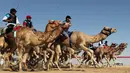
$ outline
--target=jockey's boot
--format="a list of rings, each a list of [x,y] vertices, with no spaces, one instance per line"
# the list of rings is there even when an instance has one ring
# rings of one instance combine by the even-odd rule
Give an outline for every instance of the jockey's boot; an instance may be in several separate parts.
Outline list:
[[[71,39],[69,39],[69,43],[71,48],[72,48],[72,43]]]

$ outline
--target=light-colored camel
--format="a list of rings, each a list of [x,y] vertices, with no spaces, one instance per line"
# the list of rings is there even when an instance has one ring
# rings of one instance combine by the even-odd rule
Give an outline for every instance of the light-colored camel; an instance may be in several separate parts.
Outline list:
[[[105,27],[104,27],[99,34],[90,36],[82,32],[77,31],[73,31],[73,32],[70,38],[71,38],[72,42],[73,46],[72,44],[74,50],[84,50],[86,53],[87,51],[87,54],[92,58],[90,59],[96,63],[94,60],[94,56],[93,51],[88,48],[88,44],[93,43],[95,43],[105,39],[110,35],[115,32],[116,32],[116,29],[115,28]],[[56,45],[57,50],[56,48],[56,54],[57,54],[55,58],[56,58],[55,62],[58,62],[59,57],[59,53],[61,53],[60,46],[60,44],[67,45],[65,46],[70,47],[69,40],[70,39],[66,39],[63,41],[57,41],[57,43],[55,43]],[[51,28],[50,30],[52,30]]]
[[[29,47],[36,46],[43,44],[49,44],[47,43],[51,42],[57,38],[62,32],[63,31],[62,26],[59,25],[61,23],[59,21],[55,21],[55,23],[50,23],[50,22],[46,25],[54,25],[56,28],[54,30],[50,31],[45,31],[44,33],[40,33],[43,35],[40,35],[36,33],[36,34],[29,28],[22,27],[18,30],[17,31],[16,38],[17,46],[14,47],[16,48],[12,48],[10,53],[8,55],[10,56],[18,46],[19,54],[20,60],[22,57],[22,50],[21,52],[22,48],[21,46],[23,46],[25,48],[23,58],[23,62],[25,66],[26,69],[26,63],[25,65],[28,54],[28,52],[29,52],[31,48]],[[20,71],[22,69],[21,62],[20,64]],[[8,34],[11,36],[13,36],[13,34],[11,33]],[[48,64],[49,66],[50,61]],[[42,39],[42,40],[39,39],[43,38]],[[57,25],[58,24],[58,27]],[[53,55],[52,56],[53,58]]]
[[[31,46],[36,46],[44,44],[47,44],[54,41],[62,32],[63,31],[62,26],[59,25],[59,21],[55,21],[55,23],[49,23],[46,25],[54,25],[56,28],[52,31],[48,32],[50,31],[45,31],[42,36],[41,36],[34,34],[34,33],[31,29],[25,28],[21,28],[21,29],[17,31],[17,40],[21,41],[23,45],[25,48],[25,54],[23,56],[23,62],[26,63],[26,61],[28,54],[29,51]],[[47,69],[49,66],[49,64],[51,60],[53,57],[53,55],[52,55],[47,65]],[[58,24],[58,26],[55,25]],[[41,39],[43,40],[40,40]]]

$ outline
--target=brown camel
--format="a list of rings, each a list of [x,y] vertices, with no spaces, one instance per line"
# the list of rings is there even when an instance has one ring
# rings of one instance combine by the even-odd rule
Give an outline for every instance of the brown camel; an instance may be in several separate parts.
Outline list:
[[[116,56],[114,55],[118,55],[122,54],[120,53],[124,51],[123,50],[127,47],[127,43],[121,43],[117,48],[117,44],[116,43],[112,43],[111,46],[99,47],[94,51],[96,52],[94,52],[96,57],[96,61],[99,63],[100,61],[103,65],[102,60],[104,59],[104,57],[107,62],[107,67],[111,67],[110,62],[110,61],[112,58],[115,63]]]
[[[110,64],[107,59],[106,56],[108,54],[118,45],[115,43],[113,43],[109,46],[105,46],[105,45],[101,47],[99,47],[94,51],[96,58],[96,60],[99,64],[99,62],[102,63],[103,66],[103,64],[102,59],[105,58],[105,60],[106,60],[108,65],[110,65]]]
[[[121,55],[121,54],[125,49],[125,47],[126,49],[128,44],[126,43],[122,43],[117,47],[116,47],[109,52],[111,53],[108,53],[106,57],[110,63],[111,60],[113,60],[113,61],[115,65],[115,61],[117,58],[117,56]]]
[[[110,46],[106,46],[98,47],[94,46],[91,48],[89,49],[91,49],[95,52],[94,53],[97,63],[101,62],[103,66],[103,62],[100,60],[103,60],[101,59],[105,57],[103,56],[111,52],[112,49],[113,51],[113,47],[114,48],[118,45],[116,43],[112,43]],[[87,63],[88,61],[89,63],[90,58],[86,53],[85,51],[82,56],[83,56],[83,59],[81,63],[82,66],[83,62]]]

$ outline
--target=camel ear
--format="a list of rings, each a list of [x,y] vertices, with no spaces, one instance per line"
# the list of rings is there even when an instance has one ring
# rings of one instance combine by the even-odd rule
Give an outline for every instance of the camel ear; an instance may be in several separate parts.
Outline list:
[[[48,23],[50,24],[54,23],[54,20],[49,20]]]
[[[110,28],[106,26],[103,28],[106,29],[106,30]]]
[[[125,44],[128,45],[128,43]]]

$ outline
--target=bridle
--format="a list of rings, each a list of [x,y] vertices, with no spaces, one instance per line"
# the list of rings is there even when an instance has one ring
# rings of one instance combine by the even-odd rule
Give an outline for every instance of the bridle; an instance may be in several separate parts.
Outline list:
[[[103,34],[107,36],[111,35],[112,33],[111,32],[112,28],[111,28],[108,30],[104,29],[100,32]],[[108,34],[103,32],[103,30],[110,32]]]

